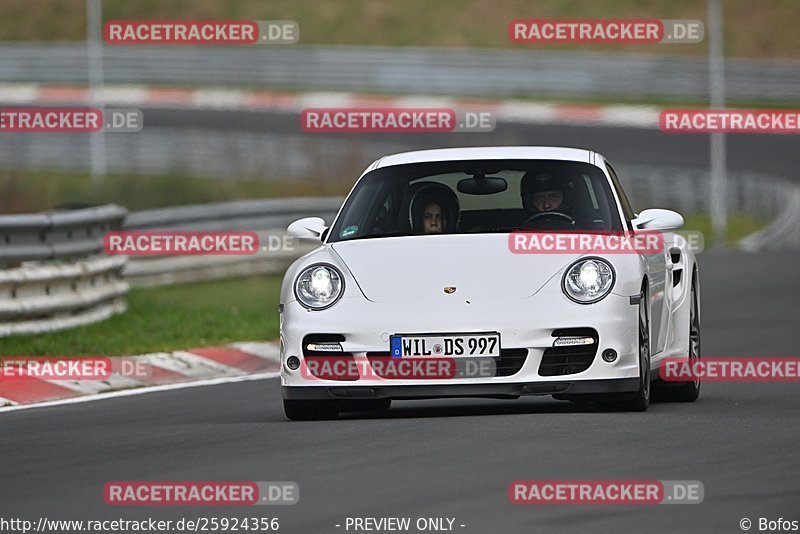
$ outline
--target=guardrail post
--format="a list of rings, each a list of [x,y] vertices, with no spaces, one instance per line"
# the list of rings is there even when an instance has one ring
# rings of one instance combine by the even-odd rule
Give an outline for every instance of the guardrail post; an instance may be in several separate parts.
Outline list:
[[[711,221],[714,245],[718,247],[724,247],[726,242],[728,201],[726,169],[726,150],[725,135],[721,133],[711,133],[710,159],[711,171],[710,193],[711,197],[710,208]],[[712,109],[723,109],[725,105],[725,86],[723,40],[723,20],[721,0],[709,0],[708,6],[709,28],[709,65],[710,87],[710,104]]]
[[[87,0],[87,48],[88,70],[90,86],[90,106],[103,110],[102,96],[103,76],[102,8],[101,0]],[[94,184],[98,185],[104,182],[107,169],[107,163],[104,130],[90,133],[90,155],[91,177]]]

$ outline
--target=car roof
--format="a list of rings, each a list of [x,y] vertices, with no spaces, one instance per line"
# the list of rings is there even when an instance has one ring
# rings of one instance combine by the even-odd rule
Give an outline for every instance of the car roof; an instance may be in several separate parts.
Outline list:
[[[413,151],[384,156],[371,165],[369,170],[397,165],[425,162],[469,160],[508,159],[541,159],[574,161],[592,163],[592,151],[585,149],[549,146],[490,146],[486,147],[463,147]]]

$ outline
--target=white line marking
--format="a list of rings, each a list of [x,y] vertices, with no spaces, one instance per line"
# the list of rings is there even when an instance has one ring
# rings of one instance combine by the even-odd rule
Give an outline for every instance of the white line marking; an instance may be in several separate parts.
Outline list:
[[[306,93],[300,93],[296,95],[296,104],[295,109],[316,108],[337,108],[354,107],[355,101],[353,93],[345,92],[308,92]]]
[[[228,366],[223,365],[209,359],[184,351],[176,351],[171,353],[155,353],[137,356],[133,357],[134,360],[142,361],[151,365],[181,374],[185,376],[197,378],[207,378],[223,374],[229,376],[243,373],[244,371]]]
[[[195,89],[192,94],[191,100],[191,104],[196,107],[201,108],[228,109],[236,109],[244,107],[246,102],[246,93],[238,90],[216,89]]]
[[[228,376],[238,375],[246,372],[241,369],[220,363],[215,360],[186,351],[173,351],[173,358],[190,362],[192,373],[199,372],[207,376],[219,376],[220,374]]]
[[[458,106],[455,98],[438,96],[418,95],[409,95],[394,97],[394,103],[388,106],[376,106],[379,107],[402,108],[447,108],[454,109]],[[356,96],[356,100],[358,103],[358,97]]]
[[[40,86],[37,84],[0,84],[0,99],[5,103],[28,103],[37,101]]]
[[[515,100],[501,102],[499,107],[495,113],[497,119],[507,122],[538,123],[549,123],[555,121],[555,107],[553,104],[530,102]]]
[[[0,408],[4,407],[5,406],[14,406],[18,404],[17,402],[11,400],[6,398],[0,397]]]
[[[278,377],[280,372],[272,372],[244,376],[216,378],[196,381],[162,385],[110,392],[34,404],[18,405],[6,407],[0,407],[0,414],[14,411],[82,403],[121,397],[131,396],[157,392],[230,383],[269,379]]]
[[[148,87],[139,85],[125,85],[121,86],[105,86],[101,93],[101,100],[107,105],[138,106],[147,102],[147,97]]]

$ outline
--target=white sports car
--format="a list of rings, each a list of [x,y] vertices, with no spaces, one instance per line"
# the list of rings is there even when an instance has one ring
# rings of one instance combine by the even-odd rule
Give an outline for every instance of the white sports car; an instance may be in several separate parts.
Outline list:
[[[698,266],[694,254],[674,231],[684,223],[676,212],[657,209],[634,213],[615,173],[603,156],[590,150],[554,147],[486,147],[428,150],[386,156],[372,163],[353,187],[330,228],[321,218],[304,218],[289,225],[289,232],[297,237],[321,240],[321,246],[297,260],[286,272],[281,291],[281,382],[286,416],[292,420],[334,418],[341,412],[388,409],[392,399],[465,397],[514,398],[525,395],[550,395],[559,399],[639,411],[648,409],[652,389],[673,400],[693,401],[699,396],[700,382],[660,382],[659,363],[666,357],[700,358]],[[662,236],[659,246],[618,248],[573,239],[580,236],[634,239],[646,234]],[[566,239],[546,241],[547,235]]]

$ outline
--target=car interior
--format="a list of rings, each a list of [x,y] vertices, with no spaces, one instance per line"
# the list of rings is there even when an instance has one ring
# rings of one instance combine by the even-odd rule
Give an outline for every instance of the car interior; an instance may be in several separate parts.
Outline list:
[[[599,231],[620,229],[616,205],[605,177],[599,169],[590,165],[571,162],[545,162],[536,167],[500,168],[438,173],[419,176],[398,174],[378,184],[370,184],[361,195],[356,194],[344,218],[348,220],[339,230],[341,238],[382,237],[419,234],[423,233],[413,219],[414,203],[434,201],[444,207],[448,220],[443,233],[493,233],[525,230],[538,231]],[[561,208],[544,213],[537,212],[529,199],[524,202],[521,191],[525,174],[547,172],[567,188],[564,203]]]

